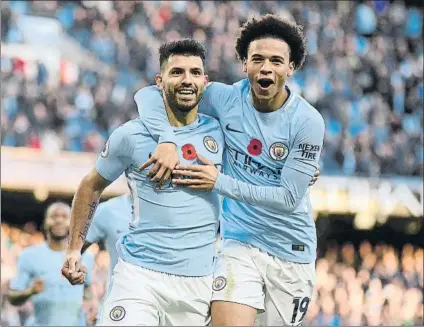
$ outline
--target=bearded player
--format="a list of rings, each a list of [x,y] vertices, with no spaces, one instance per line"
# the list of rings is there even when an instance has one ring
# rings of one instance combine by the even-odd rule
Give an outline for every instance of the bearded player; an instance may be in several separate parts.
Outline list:
[[[217,117],[224,132],[226,145],[223,174],[211,165],[198,166],[178,165],[175,148],[175,138],[167,120],[160,92],[154,87],[148,87],[139,91],[135,96],[141,119],[153,135],[159,139],[160,144],[153,155],[141,168],[155,164],[149,172],[161,185],[171,174],[188,177],[184,179],[173,178],[172,182],[194,190],[212,190],[224,196],[221,225],[222,247],[218,257],[213,288],[212,309],[212,324],[226,326],[253,325],[258,313],[263,313],[264,325],[300,325],[304,319],[315,284],[315,266],[317,238],[309,196],[308,185],[318,166],[323,144],[325,127],[323,119],[318,111],[286,85],[287,79],[291,77],[296,69],[301,68],[306,56],[306,40],[301,26],[287,22],[274,15],[267,15],[258,19],[251,19],[242,26],[236,42],[236,53],[248,78],[231,85],[212,83],[208,86],[199,105],[199,111]]]
[[[102,308],[98,325],[126,326],[203,325],[209,323],[210,303],[212,293],[213,269],[220,203],[217,193],[196,192],[170,183],[160,190],[146,177],[146,172],[138,170],[141,163],[147,160],[157,145],[141,121],[137,118],[121,126],[112,133],[94,168],[82,181],[73,202],[70,248],[62,270],[72,283],[79,275],[79,266],[81,251],[90,222],[103,190],[125,172],[132,195],[132,218],[129,231],[122,236],[117,243],[118,259]],[[220,167],[222,163],[223,145],[223,134],[216,119],[197,113],[197,105],[207,83],[207,77],[204,72],[205,48],[195,40],[183,40],[164,44],[160,49],[160,72],[156,78],[157,84],[164,92],[164,103],[176,140],[181,161],[191,165],[205,159]]]

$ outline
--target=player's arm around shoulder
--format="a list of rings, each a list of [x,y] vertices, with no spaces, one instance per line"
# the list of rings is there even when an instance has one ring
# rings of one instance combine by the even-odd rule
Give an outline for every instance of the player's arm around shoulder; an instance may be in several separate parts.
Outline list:
[[[178,164],[178,156],[175,141],[175,135],[172,127],[169,122],[163,99],[162,91],[156,86],[151,86],[145,87],[136,92],[134,99],[137,105],[139,116],[144,125],[154,140],[158,142],[158,145],[150,158],[139,167],[140,170],[144,170],[153,164],[155,165],[149,171],[148,177],[153,176],[152,182],[165,182],[169,177],[173,168]]]
[[[207,86],[199,104],[199,112],[216,118],[219,120],[223,118],[227,114],[237,97],[237,88],[233,85],[228,85],[224,83],[218,82],[209,82]]]
[[[172,142],[159,142],[159,143],[151,157],[139,167],[141,171],[153,165],[153,167],[148,172],[147,177],[152,177],[151,182],[157,182],[159,188],[171,177],[173,169],[175,169],[179,163],[179,159],[176,144]],[[232,85],[216,82],[210,82],[206,88],[199,103],[199,113],[218,119],[222,118],[227,113],[231,107],[232,103],[236,98],[236,88]],[[149,93],[154,94],[153,86]],[[146,93],[140,93],[138,96],[139,97]]]
[[[314,108],[300,108],[299,113],[293,117],[292,124],[293,132],[291,136],[292,141],[290,147],[287,157],[281,172],[280,181],[278,186],[267,186],[255,185],[238,180],[224,174],[219,174],[216,178],[214,189],[220,194],[236,200],[274,210],[280,213],[290,214],[296,210],[307,192],[308,187],[318,168],[323,143],[325,126],[322,117]]]
[[[196,153],[197,160],[198,164],[184,165],[177,165],[173,171],[172,184],[182,186],[195,190],[210,191],[213,189],[217,176],[222,170],[222,162],[225,143],[224,133],[218,120],[214,117],[203,114],[201,116],[203,123],[206,128],[203,136],[203,144],[207,151],[201,155],[200,153]]]

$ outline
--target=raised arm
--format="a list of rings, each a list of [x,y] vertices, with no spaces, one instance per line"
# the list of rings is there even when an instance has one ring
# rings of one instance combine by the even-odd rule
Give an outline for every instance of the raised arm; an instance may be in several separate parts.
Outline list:
[[[162,92],[157,86],[149,86],[139,90],[134,97],[138,110],[140,118],[153,138],[159,143],[169,142],[174,143],[174,133],[167,116],[163,99]],[[220,119],[223,114],[227,112],[229,107],[235,96],[235,90],[234,86],[216,82],[210,82],[206,88],[203,94],[198,108],[199,112]]]
[[[164,103],[161,90],[156,86],[149,86],[138,90],[134,96],[140,118],[150,134],[152,135],[153,139],[159,143],[175,143],[175,137],[173,129],[169,122]]]
[[[285,213],[291,213],[299,206],[315,173],[318,168],[320,156],[322,150],[325,128],[324,123],[320,115],[305,121],[299,129],[293,146],[287,158],[281,173],[280,184],[278,187],[257,186],[243,182],[223,174],[219,174],[215,182],[214,190],[220,194],[236,200],[245,202],[250,204],[273,209]]]
[[[210,162],[199,157],[203,165],[178,165],[173,172],[175,176],[185,176],[190,178],[173,178],[172,182],[176,185],[183,185],[195,190],[213,190],[224,196],[240,201],[266,208],[270,208],[285,213],[291,213],[298,207],[308,188],[316,179],[319,173],[319,160],[322,148],[325,127],[322,118],[320,117],[306,121],[300,128],[295,140],[294,145],[287,158],[281,174],[279,186],[258,186],[243,182],[223,174]]]
[[[71,215],[70,237],[68,251],[62,271],[62,274],[73,284],[80,284],[84,282],[84,275],[85,271],[81,269],[81,253],[91,221],[95,213],[99,200],[104,189],[121,175],[129,165],[130,147],[122,126],[113,132],[106,144],[104,149],[98,158],[95,167],[82,180],[74,197],[72,206]]]

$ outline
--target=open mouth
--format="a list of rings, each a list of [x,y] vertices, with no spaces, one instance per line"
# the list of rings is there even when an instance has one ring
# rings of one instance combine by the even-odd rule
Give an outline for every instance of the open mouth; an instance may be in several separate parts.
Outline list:
[[[187,96],[195,94],[195,91],[192,89],[180,89],[176,92],[181,95]]]
[[[257,82],[262,89],[267,89],[273,84],[274,84],[273,80],[268,78],[262,78],[258,80],[257,81]]]

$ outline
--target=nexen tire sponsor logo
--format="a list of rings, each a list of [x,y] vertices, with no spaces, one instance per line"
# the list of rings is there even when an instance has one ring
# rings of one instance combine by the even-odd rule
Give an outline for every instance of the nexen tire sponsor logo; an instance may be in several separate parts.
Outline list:
[[[321,147],[322,146],[309,144],[306,143],[302,143],[304,144],[299,144],[299,149],[301,152],[301,158],[312,160],[316,160],[317,154],[320,151]]]

